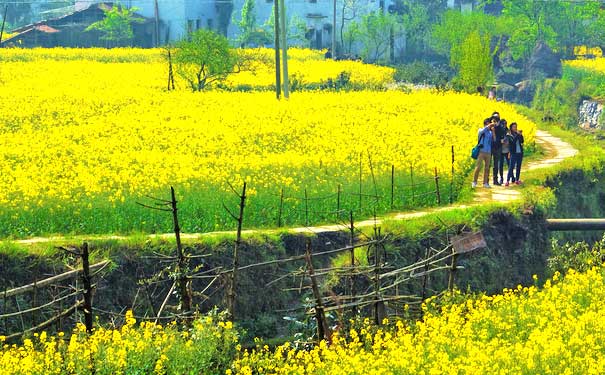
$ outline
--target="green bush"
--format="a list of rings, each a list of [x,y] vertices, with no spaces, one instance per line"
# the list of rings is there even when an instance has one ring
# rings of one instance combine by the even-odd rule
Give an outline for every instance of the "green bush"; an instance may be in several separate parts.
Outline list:
[[[564,273],[571,268],[579,272],[584,272],[594,266],[605,263],[605,236],[591,247],[586,242],[572,243],[567,243],[560,245],[557,241],[553,241],[552,251],[552,255],[548,263],[549,270],[553,273],[558,272]]]
[[[417,84],[424,84],[433,85],[440,88],[446,87],[451,77],[451,71],[447,66],[437,65],[433,65],[429,63],[421,61],[416,61],[411,63],[396,66],[396,71],[394,77],[396,81]]]
[[[563,75],[561,79],[549,79],[545,80],[538,85],[532,105],[533,109],[537,110],[543,113],[543,119],[563,124],[571,128],[578,126],[578,108],[583,99],[598,98],[605,97],[605,75],[592,72],[586,70],[564,66],[563,69]]]

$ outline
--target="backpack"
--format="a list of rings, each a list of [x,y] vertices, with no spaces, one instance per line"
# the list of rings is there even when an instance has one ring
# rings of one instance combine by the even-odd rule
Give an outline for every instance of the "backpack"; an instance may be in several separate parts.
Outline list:
[[[483,146],[481,143],[484,137],[485,133],[484,131],[479,138],[477,145],[473,147],[472,151],[471,152],[471,156],[473,159],[477,159],[480,151]]]

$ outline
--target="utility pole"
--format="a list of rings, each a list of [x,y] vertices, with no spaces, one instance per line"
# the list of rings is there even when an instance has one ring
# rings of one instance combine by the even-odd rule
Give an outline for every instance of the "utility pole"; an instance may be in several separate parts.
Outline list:
[[[159,27],[159,13],[158,0],[154,0],[154,6],[155,28],[154,33],[155,31],[155,45],[157,48],[160,44]]]
[[[332,51],[331,55],[333,60],[336,60],[336,0],[333,0],[333,13],[332,34]]]
[[[285,4],[285,0],[281,0],[280,2],[281,24],[282,56],[283,82],[283,86],[284,98],[289,99],[289,88],[288,69],[287,46],[287,38],[286,19]]]
[[[274,34],[275,56],[276,82],[276,98],[280,100],[281,92],[281,83],[280,60],[280,53],[279,49],[280,45],[279,30],[280,29],[279,6],[278,4],[279,0],[274,0]]]

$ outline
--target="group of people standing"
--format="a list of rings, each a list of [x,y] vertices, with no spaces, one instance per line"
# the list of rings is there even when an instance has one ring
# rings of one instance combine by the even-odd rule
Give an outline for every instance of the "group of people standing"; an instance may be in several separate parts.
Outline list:
[[[493,185],[504,185],[508,187],[511,183],[519,185],[522,183],[520,179],[520,174],[523,157],[523,147],[524,141],[522,130],[519,130],[516,121],[509,125],[505,119],[501,119],[499,112],[494,112],[490,117],[485,119],[483,128],[478,131],[478,141],[479,153],[477,160],[472,187],[475,188],[482,168],[484,169],[483,178],[483,187],[487,188],[491,188],[489,182],[490,166],[493,158]],[[508,170],[506,181],[504,179],[504,166],[506,163]]]

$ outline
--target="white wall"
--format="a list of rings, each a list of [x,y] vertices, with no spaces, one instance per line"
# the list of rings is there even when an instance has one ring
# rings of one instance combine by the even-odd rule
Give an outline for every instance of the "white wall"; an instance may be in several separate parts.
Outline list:
[[[313,44],[318,41],[318,36],[321,40],[321,48],[327,48],[331,47],[331,38],[333,19],[333,0],[317,0],[314,3],[309,0],[286,0],[285,5],[288,19],[295,15],[305,22],[308,30],[315,30]],[[269,18],[273,10],[273,0],[256,0],[256,7],[255,7],[257,23],[262,26]],[[380,8],[379,0],[356,0],[357,16],[358,20],[363,15]],[[340,29],[342,14],[342,1],[338,1],[336,13],[337,18],[336,23],[337,43],[340,44]],[[241,11],[244,4],[245,0],[234,0],[233,19],[238,20],[241,18]],[[229,27],[228,32],[228,38],[235,39],[239,33],[239,27],[232,22]],[[391,0],[385,0],[385,9],[391,4]]]
[[[159,17],[162,23],[160,34],[160,39],[162,43],[166,42],[166,36],[171,41],[179,40],[187,34],[188,29],[206,28],[210,25],[215,31],[217,26],[217,15],[214,0],[158,0]],[[314,30],[312,47],[331,48],[333,16],[333,0],[286,0],[285,4],[287,17],[290,18],[295,15],[304,21],[308,30]],[[128,7],[138,7],[137,12],[146,17],[155,18],[154,0],[121,0],[122,4]],[[273,10],[273,0],[256,0],[255,8],[257,23],[260,27],[268,20]],[[381,0],[353,0],[355,4],[357,21],[365,14],[379,9]],[[236,39],[240,29],[232,21],[240,19],[243,5],[245,0],[234,0],[234,5],[231,22],[228,28],[228,35],[229,39]],[[342,20],[342,0],[338,0],[337,4],[336,21],[336,29],[337,43],[340,44],[340,28]],[[103,2],[99,0],[76,0],[76,9],[83,9],[94,3]],[[393,0],[384,0],[386,10]],[[321,46],[316,45],[321,39]]]

